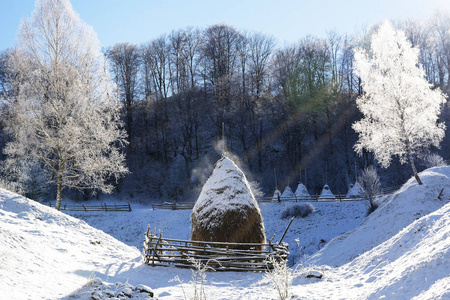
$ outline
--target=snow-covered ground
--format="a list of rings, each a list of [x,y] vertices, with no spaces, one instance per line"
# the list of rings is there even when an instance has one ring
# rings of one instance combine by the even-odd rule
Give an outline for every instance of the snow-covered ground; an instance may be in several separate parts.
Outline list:
[[[305,218],[295,219],[284,241],[289,243],[296,272],[291,291],[296,299],[430,299],[450,299],[450,167],[428,169],[420,174],[424,186],[418,186],[412,178],[395,194],[383,200],[379,209],[366,218],[364,202],[329,202],[313,203],[315,211]],[[190,211],[153,210],[149,207],[134,204],[132,213],[122,212],[73,213],[69,215],[0,189],[0,299],[57,299],[67,297],[81,299],[127,293],[137,299],[147,299],[149,294],[140,290],[150,287],[159,299],[184,299],[183,291],[191,292],[191,270],[147,266],[142,264],[140,257],[143,235],[148,225],[163,231],[163,236],[188,239],[190,232]],[[205,290],[208,299],[276,299],[278,294],[264,273],[207,272]],[[284,207],[293,203],[264,203],[260,206],[268,239],[275,235],[274,242],[280,238],[289,220],[280,218]],[[324,275],[322,279],[305,278],[308,270],[315,270]],[[178,275],[184,284],[170,280]],[[444,187],[443,201],[436,198]],[[297,238],[301,248],[299,252]]]

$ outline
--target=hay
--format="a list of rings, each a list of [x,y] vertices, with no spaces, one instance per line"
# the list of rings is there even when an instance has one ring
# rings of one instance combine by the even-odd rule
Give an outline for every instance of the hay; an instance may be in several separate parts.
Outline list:
[[[265,243],[265,237],[263,221],[258,205],[255,199],[245,176],[241,170],[227,157],[223,157],[217,162],[212,174],[203,187],[199,197],[193,209],[191,216],[191,240],[196,241],[228,242],[233,243]],[[241,249],[249,249],[242,246]]]

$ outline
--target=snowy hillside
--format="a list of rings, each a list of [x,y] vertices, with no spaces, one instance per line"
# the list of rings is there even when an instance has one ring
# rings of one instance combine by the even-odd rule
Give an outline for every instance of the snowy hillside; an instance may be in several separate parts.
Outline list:
[[[308,264],[319,265],[340,266],[350,261],[359,255],[369,250],[386,241],[395,235],[405,227],[421,217],[426,215],[442,207],[445,203],[437,198],[442,188],[445,188],[443,197],[448,200],[450,191],[450,167],[441,167],[429,169],[421,173],[421,177],[424,184],[420,187],[413,177],[398,191],[392,195],[384,199],[379,208],[373,213],[358,227],[353,231],[338,237],[332,241],[321,251],[308,260]]]
[[[95,276],[96,272],[107,276],[116,273],[123,262],[132,260],[139,256],[139,250],[128,246],[99,230],[93,228],[82,221],[55,210],[2,189],[0,189],[0,290],[2,299],[56,299],[67,295],[72,291],[87,283],[89,277]]]
[[[312,295],[316,299],[450,299],[450,203],[440,209],[415,221],[386,241],[340,268],[332,269],[324,267],[314,267],[323,271],[326,280],[312,282],[303,278],[299,280],[294,288],[294,294],[301,298],[305,295]],[[320,254],[332,256],[332,250],[337,250],[337,246],[324,249]],[[363,239],[357,230],[350,235]]]
[[[450,295],[450,208],[448,191],[444,190],[443,201],[436,199],[442,187],[450,187],[450,167],[432,168],[420,174],[425,185],[419,186],[412,180],[407,182],[400,191],[383,201],[379,209],[365,219],[365,202],[327,202],[313,203],[315,211],[305,218],[295,219],[285,239],[290,245],[291,259],[298,263],[300,254],[295,240],[298,238],[302,254],[309,255],[323,248],[307,260],[303,259],[299,262],[291,291],[295,299],[412,299],[448,299]],[[1,189],[0,191],[0,290],[2,299],[89,299],[93,296],[116,296],[119,292],[137,299],[140,289],[151,288],[159,299],[184,299],[184,292],[192,293],[191,271],[169,267],[150,267],[142,264],[140,257],[142,235],[149,223],[152,228],[161,229],[166,237],[188,239],[190,230],[190,210],[178,211],[154,211],[145,206],[133,205],[133,212],[109,212],[71,213],[83,221]],[[207,272],[205,291],[208,299],[277,299],[277,292],[263,273]],[[264,203],[260,206],[268,239],[276,233],[275,242],[281,237],[288,220],[281,218],[283,208],[294,203]],[[305,278],[308,270],[316,270],[323,274],[323,279]],[[184,284],[171,280],[178,275]]]

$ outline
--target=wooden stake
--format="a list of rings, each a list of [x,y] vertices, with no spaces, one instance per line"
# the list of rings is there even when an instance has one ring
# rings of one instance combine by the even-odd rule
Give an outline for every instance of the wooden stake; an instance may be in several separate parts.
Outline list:
[[[278,245],[281,245],[281,243],[285,236],[289,228],[295,217],[296,216],[293,216],[290,221],[286,229],[278,243]]]
[[[278,191],[277,184],[277,179],[276,168],[274,168],[275,182],[276,188]]]
[[[223,143],[222,156],[225,156],[225,141],[224,126],[224,122],[222,122],[222,139]]]

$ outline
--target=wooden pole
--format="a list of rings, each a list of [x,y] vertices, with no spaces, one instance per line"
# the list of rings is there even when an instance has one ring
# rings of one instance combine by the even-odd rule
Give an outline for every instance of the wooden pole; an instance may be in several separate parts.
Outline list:
[[[278,245],[280,245],[288,230],[295,217],[296,216],[293,216],[290,221],[280,240],[278,243]]]
[[[276,168],[274,168],[275,182],[276,189],[278,190],[277,185],[277,179]]]
[[[223,143],[222,156],[225,156],[225,141],[224,126],[224,122],[222,122],[222,141]]]

